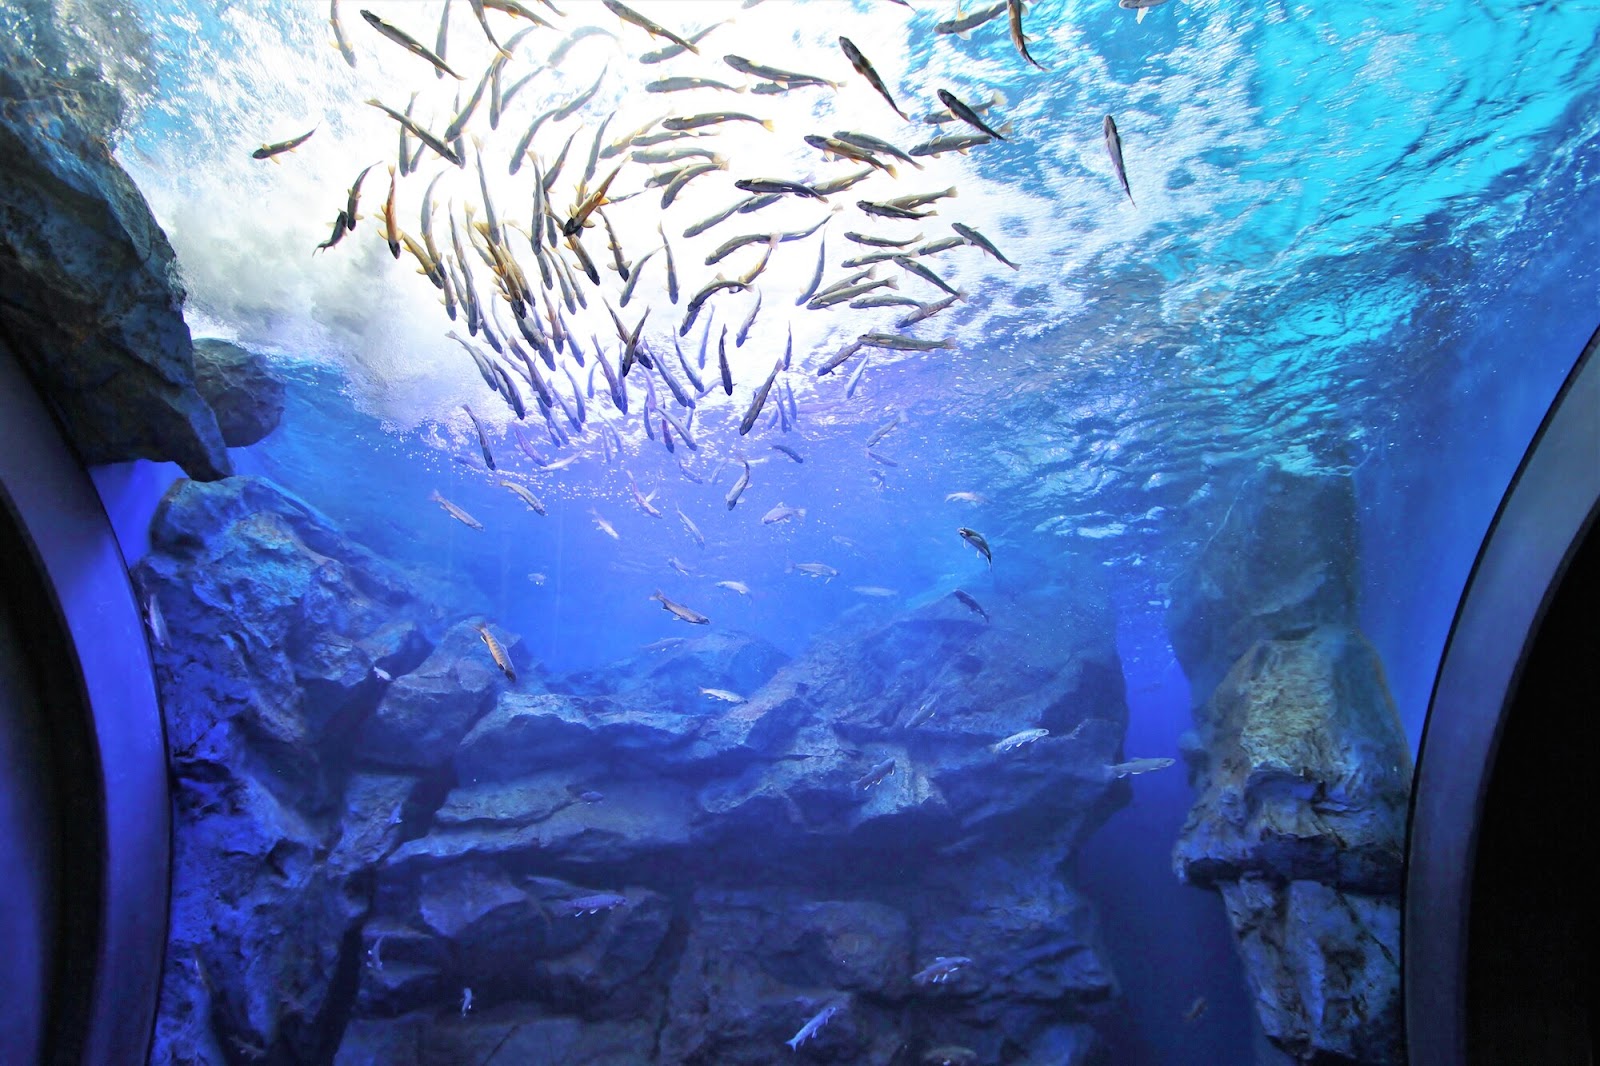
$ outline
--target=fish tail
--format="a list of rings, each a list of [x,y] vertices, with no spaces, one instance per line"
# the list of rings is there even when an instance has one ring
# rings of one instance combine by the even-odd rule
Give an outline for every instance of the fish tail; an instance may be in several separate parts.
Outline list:
[[[773,121],[763,119],[760,124],[769,131],[773,131],[775,127]]]

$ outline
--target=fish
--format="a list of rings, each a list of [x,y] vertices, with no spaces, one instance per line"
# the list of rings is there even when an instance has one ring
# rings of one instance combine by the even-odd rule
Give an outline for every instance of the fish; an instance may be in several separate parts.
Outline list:
[[[516,672],[504,648],[484,624],[480,624],[476,627],[494,662],[510,682],[515,683],[517,679]]]
[[[699,691],[702,695],[733,704],[745,703],[745,698],[737,693],[725,689],[701,687]]]
[[[869,448],[865,450],[868,457],[884,466],[895,467],[899,465],[897,461],[876,452]]]
[[[642,646],[642,650],[652,652],[660,652],[674,649],[682,646],[687,642],[687,638],[681,637],[667,637]]]
[[[687,239],[698,235],[726,220],[738,211],[744,204],[757,197],[750,197],[745,200],[734,204],[723,210],[686,228],[683,232],[683,236]]]
[[[440,156],[458,167],[465,167],[464,158],[445,142],[413,121],[410,117],[388,107],[375,99],[368,99],[366,103],[383,111]]]
[[[698,527],[681,509],[675,506],[675,510],[683,526],[701,549],[705,548],[705,539]]]
[[[643,54],[639,58],[640,62],[646,64],[656,64],[682,54],[686,50],[683,46],[676,44],[671,44],[666,47],[657,51]],[[688,39],[691,43],[697,45],[711,32],[722,25],[727,24],[726,21],[713,24],[692,35]]]
[[[921,704],[903,723],[903,728],[909,730],[927,722],[936,715],[938,701],[936,697],[930,697]]]
[[[335,38],[335,44],[344,59],[351,68],[356,68],[356,56],[345,32],[338,14],[338,0],[330,0],[330,22]]]
[[[783,179],[742,179],[735,181],[735,187],[743,191],[756,194],[785,194],[806,198],[825,200],[825,196],[813,188],[802,183]]]
[[[642,267],[661,249],[653,249],[633,263],[620,299],[620,306],[626,307],[632,297],[635,288],[642,275]]]
[[[761,524],[774,524],[792,518],[804,518],[807,509],[789,507],[780,502],[762,516]]]
[[[876,598],[892,598],[899,595],[898,590],[880,586],[853,586],[850,590],[860,595]]]
[[[950,295],[959,297],[960,293],[941,278],[934,271],[905,255],[898,255],[893,258],[893,262],[901,268],[922,278]]]
[[[435,490],[430,494],[429,499],[439,504],[451,517],[473,529],[482,531],[485,527],[481,523],[459,507],[443,497]]]
[[[976,599],[962,589],[955,589],[952,593],[953,597],[972,611],[983,618],[985,622],[990,622],[990,617]]]
[[[564,37],[547,59],[547,65],[552,68],[557,68],[570,50],[578,43],[587,38],[598,36],[606,36],[619,41],[619,35],[601,27],[589,25],[577,28]]]
[[[614,540],[620,541],[620,536],[613,525],[597,512],[595,509],[591,508],[590,513],[597,529],[609,536]]]
[[[1008,8],[1005,0],[958,18],[937,23],[934,28],[934,32],[942,34],[954,34],[963,35],[995,18]]]
[[[252,158],[259,160],[267,159],[292,150],[302,144],[312,136],[320,127],[313,127],[310,131],[284,141],[263,145],[251,153]]]
[[[669,566],[677,572],[685,576],[692,576],[692,572],[679,560],[674,556],[669,556],[667,560]]]
[[[958,527],[957,531],[962,539],[976,549],[992,567],[992,556],[989,545],[983,536],[974,530],[967,527]]]
[[[442,60],[446,54],[450,7],[449,0],[445,0],[441,7],[441,18],[434,51]],[[443,80],[444,72],[436,67],[434,72],[436,80]]]
[[[1023,730],[1006,737],[990,746],[989,751],[998,754],[1006,753],[1036,742],[1049,735],[1049,729],[1040,727]]]
[[[852,231],[845,233],[845,238],[855,243],[872,247],[889,248],[902,248],[916,243],[922,239],[921,233],[908,239],[896,239],[862,234]]]
[[[605,7],[621,19],[646,31],[649,35],[667,40],[673,44],[698,56],[700,51],[694,43],[668,30],[616,0],[601,0]]]
[[[1136,206],[1127,177],[1124,162],[1122,143],[1118,129],[1113,117],[1107,114],[1103,122],[1104,141],[1115,173],[1122,188],[1132,204]]]
[[[627,472],[631,493],[635,502],[647,515],[657,518],[663,518],[662,512],[651,504],[650,499],[641,493],[632,474]]]
[[[1184,1024],[1191,1024],[1204,1015],[1208,1006],[1207,999],[1203,996],[1198,996],[1182,1014],[1181,1019]]]
[[[962,223],[952,223],[952,229],[961,237],[964,242],[977,247],[1000,262],[1015,270],[1019,269],[1018,264],[1007,258],[996,246],[977,230]]]
[[[753,395],[751,403],[739,426],[739,432],[741,436],[746,435],[754,425],[767,399],[769,393],[782,367],[781,360],[776,362],[769,376]]]
[[[730,489],[725,498],[728,510],[732,510],[745,490],[749,487],[751,479],[751,468],[749,462],[741,459],[743,472]]]
[[[1006,140],[1004,135],[989,125],[972,108],[949,91],[941,88],[937,92],[937,97],[957,118],[983,133],[1000,140]]]
[[[852,373],[847,381],[846,388],[846,398],[852,398],[858,386],[870,361],[864,358]]]
[[[620,172],[620,164],[607,176],[593,193],[588,195],[573,211],[572,215],[561,225],[562,233],[569,238],[576,236],[584,226],[590,214],[608,202],[606,195],[611,184]],[[591,278],[598,284],[597,276]]]
[[[347,229],[353,231],[356,223],[360,191],[364,179],[368,172],[377,164],[373,163],[362,169],[347,192],[347,202],[345,212],[345,224]]]
[[[902,419],[898,413],[896,416],[875,430],[866,440],[865,445],[869,449],[874,446],[902,424]]]
[[[747,338],[761,307],[761,293],[758,291],[756,300],[749,314],[736,333],[736,347],[741,347]],[[781,361],[776,368],[781,370]]]
[[[749,122],[760,125],[769,131],[774,128],[772,121],[740,112],[712,112],[693,116],[668,118],[661,124],[668,130],[681,131],[698,129],[710,125],[718,125],[730,122]]]
[[[971,148],[989,143],[993,138],[985,134],[977,133],[938,136],[911,148],[910,155],[921,157],[935,156],[948,152],[964,153]]]
[[[717,581],[716,586],[728,589],[740,595],[748,597],[751,595],[751,590],[745,583],[734,580]]]
[[[626,897],[617,893],[601,892],[577,897],[564,901],[553,909],[559,916],[572,917],[590,915],[607,912],[627,904]]]
[[[818,192],[826,196],[849,188],[870,176],[874,169],[869,167],[851,175],[847,175],[817,184],[813,186]]]
[[[841,35],[838,39],[841,48],[855,70],[863,76],[903,120],[910,121],[909,116],[896,104],[887,87],[870,62],[852,41]]]
[[[663,210],[670,205],[688,183],[703,175],[726,169],[726,160],[707,162],[684,167],[673,176],[663,192],[661,206]]]
[[[783,454],[797,464],[804,464],[804,459],[795,450],[785,445],[779,444],[773,444],[771,447]]]
[[[894,759],[888,758],[874,765],[861,777],[854,782],[855,788],[865,791],[880,783],[893,774],[896,765]]]
[[[923,169],[923,165],[906,152],[889,142],[873,136],[853,131],[835,131],[832,139],[875,153],[886,154],[909,164],[918,169]]]
[[[486,432],[481,422],[468,405],[464,403],[461,406],[471,421],[476,432],[485,464],[491,472],[498,469],[488,442]]]
[[[461,1017],[465,1017],[470,1013],[473,1008],[473,990],[469,987],[463,987],[461,1001],[459,1011]]]
[[[465,80],[462,76],[450,67],[443,59],[397,27],[387,22],[367,9],[362,9],[360,13],[367,23],[384,36],[413,54],[428,61],[437,70],[458,80]]]
[[[905,351],[928,351],[953,347],[951,342],[943,339],[935,340],[908,337],[901,334],[874,333],[863,334],[859,341],[865,346]]]
[[[590,87],[556,110],[551,117],[556,121],[561,121],[574,114],[592,99],[603,82],[609,70],[609,61]]]
[[[704,287],[690,299],[686,309],[685,318],[679,330],[679,337],[686,336],[701,308],[710,297],[719,291],[726,290],[741,290],[747,288],[746,284],[737,279],[730,280],[719,275]],[[728,390],[731,395],[731,386]]]
[[[952,979],[959,970],[972,964],[972,958],[963,956],[938,956],[931,963],[913,975],[911,979],[914,984],[924,987],[931,984],[942,984]]]
[[[835,137],[827,137],[819,135],[806,135],[804,139],[808,144],[824,153],[824,156],[863,162],[886,173],[891,177],[898,176],[895,167],[878,159],[872,151]],[[920,168],[921,164],[913,164]]]
[[[822,578],[826,582],[839,575],[838,570],[826,564],[814,562],[805,563],[790,563],[785,572],[797,572],[813,578]]]
[[[629,157],[633,162],[651,165],[664,165],[688,159],[698,158],[713,162],[726,162],[725,157],[710,149],[690,145],[681,147],[658,150],[641,149],[631,152]]]
[[[845,1007],[843,1003],[831,1003],[823,1008],[802,1026],[796,1034],[785,1042],[792,1050],[796,1050],[807,1041],[815,1036],[827,1023],[833,1017]]]
[[[710,618],[688,607],[670,600],[658,589],[651,595],[650,599],[658,601],[662,604],[663,608],[679,619],[690,624],[705,625],[710,623]]]
[[[1026,61],[1037,69],[1046,69],[1032,57],[1027,48],[1027,39],[1024,33],[1022,21],[1024,0],[1007,0],[1009,19],[1010,36],[1018,52]]]
[[[658,221],[658,231],[662,238],[667,273],[669,301],[674,305],[678,304],[679,294],[678,280],[675,269],[675,264],[669,241],[666,237],[663,224]]]
[[[156,594],[152,591],[147,594],[144,601],[144,620],[149,629],[151,639],[157,647],[166,648],[169,643],[169,632]]]
[[[857,207],[868,214],[887,218],[905,220],[915,220],[924,218],[938,213],[934,211],[917,211],[887,204],[863,200],[857,201]]]
[[[797,73],[755,63],[738,55],[728,54],[723,57],[724,63],[742,73],[768,81],[781,83],[788,87],[816,86],[821,87],[837,88],[839,84],[818,76]]]
[[[350,228],[347,219],[347,212],[341,209],[334,224],[332,235],[326,240],[318,244],[312,254],[332,247],[338,243]]]
[[[976,504],[984,504],[988,502],[988,498],[979,493],[968,491],[956,491],[945,495],[945,502],[962,502]]]
[[[528,489],[524,486],[508,480],[500,480],[499,484],[513,492],[531,510],[542,516],[547,513],[544,504]],[[539,575],[541,580],[535,583],[541,584],[543,575]]]
[[[733,392],[733,381],[725,347],[727,328],[723,326],[718,346],[719,370],[725,394],[731,396]]]
[[[809,301],[820,285],[826,262],[826,234],[824,234],[819,246],[819,253],[816,267],[809,283],[806,288],[795,301],[796,306],[803,305]]]
[[[1111,765],[1108,769],[1113,778],[1117,778],[1146,773],[1166,768],[1174,765],[1175,759],[1168,757],[1156,757],[1154,758],[1138,758]]]
[[[660,79],[646,83],[644,87],[645,92],[666,93],[708,88],[742,93],[747,89],[711,79],[686,76],[679,76]]]

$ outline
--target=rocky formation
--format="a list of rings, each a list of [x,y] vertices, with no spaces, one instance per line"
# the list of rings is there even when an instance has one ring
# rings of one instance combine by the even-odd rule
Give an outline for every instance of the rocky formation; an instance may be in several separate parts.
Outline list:
[[[230,448],[247,446],[256,443],[277,428],[283,413],[285,401],[285,383],[270,371],[261,355],[223,340],[204,338],[194,340],[195,386],[214,413],[225,445]]]
[[[1198,795],[1173,857],[1180,879],[1219,890],[1236,933],[1265,1032],[1273,1042],[1306,1063],[1398,1063],[1404,1058],[1399,999],[1399,906],[1411,759],[1377,654],[1355,627],[1354,496],[1346,479],[1297,477],[1269,468],[1246,484],[1225,521],[1174,593],[1169,623],[1174,646],[1203,704],[1196,712],[1196,735],[1187,753]]]
[[[792,1053],[782,1044],[828,1004],[842,1008],[799,1051],[798,1060],[887,1064],[968,1047],[984,1062],[1087,1063],[1095,1047],[1094,1020],[1117,988],[1098,951],[1092,912],[1063,874],[1079,841],[1127,795],[1105,768],[1119,757],[1126,715],[1108,611],[1044,590],[990,603],[991,626],[948,597],[884,621],[851,623],[792,661],[761,641],[717,630],[588,675],[552,676],[532,660],[517,637],[490,624],[517,677],[497,669],[472,618],[444,626],[394,568],[339,537],[312,510],[263,481],[179,484],[158,512],[140,584],[156,597],[170,636],[158,655],[179,790],[173,934],[154,1061],[433,1064],[497,1061],[694,1064],[768,1063]],[[913,980],[937,956],[971,958],[945,981]],[[1050,735],[997,754],[996,741],[1036,726]],[[701,694],[702,686],[745,694],[738,704]]]
[[[108,142],[122,108],[120,93],[91,65],[78,65],[73,49],[43,13],[15,40],[0,34],[0,293],[0,344],[18,357],[41,392],[55,406],[66,434],[90,464],[142,458],[175,461],[196,479],[226,476],[231,468],[215,416],[195,388],[190,333],[181,313],[184,297],[170,245],[137,188],[113,158]]]

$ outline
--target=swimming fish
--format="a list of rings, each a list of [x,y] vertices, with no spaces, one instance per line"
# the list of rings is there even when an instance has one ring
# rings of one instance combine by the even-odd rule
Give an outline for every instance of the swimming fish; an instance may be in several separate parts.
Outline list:
[[[839,575],[840,571],[826,564],[814,562],[807,562],[803,563],[790,563],[785,572],[797,572],[813,578],[821,578],[828,581]]]
[[[740,581],[732,580],[725,580],[716,582],[717,587],[725,588],[740,595],[748,597],[752,594],[748,585]]]
[[[523,501],[528,508],[538,514],[543,515],[547,513],[544,504],[526,487],[515,482],[500,479],[499,484],[511,490],[517,497]],[[539,575],[541,579],[538,583],[542,583],[543,575]]]
[[[340,210],[336,219],[331,236],[326,240],[318,244],[312,254],[332,247],[338,243],[350,228],[348,224],[346,211]]]
[[[893,774],[896,765],[894,759],[890,758],[877,763],[862,776],[854,782],[854,787],[863,791],[871,788]]]
[[[1112,163],[1113,169],[1124,191],[1132,204],[1136,206],[1127,177],[1124,163],[1122,143],[1118,129],[1112,116],[1107,114],[1103,122],[1103,130],[1106,147]]]
[[[741,459],[743,467],[743,472],[729,491],[726,497],[727,508],[731,510],[735,507],[740,497],[749,486],[751,478],[751,468],[749,462]]]
[[[898,590],[880,586],[853,586],[850,590],[860,595],[876,598],[892,598],[899,595]]]
[[[913,975],[911,979],[914,984],[921,986],[932,984],[941,984],[951,980],[960,969],[971,965],[973,960],[969,957],[961,956],[938,956],[931,963]]]
[[[1118,778],[1151,772],[1172,766],[1175,762],[1174,758],[1164,757],[1138,758],[1111,765],[1108,769],[1114,778]]]
[[[609,536],[614,540],[620,541],[620,536],[617,531],[611,523],[598,513],[595,509],[591,508],[590,512],[597,529]]]
[[[986,23],[1008,9],[1005,0],[1000,2],[958,18],[937,23],[934,28],[935,33],[964,35],[968,32]]]
[[[693,42],[675,34],[616,0],[601,0],[605,7],[624,21],[643,29],[652,36],[668,40],[673,44],[694,54],[699,55],[699,49]]]
[[[739,72],[771,82],[779,82],[790,88],[812,86],[835,88],[838,84],[821,77],[788,71],[755,63],[738,55],[729,54],[722,57],[725,63]]]
[[[1013,734],[991,745],[990,750],[997,754],[1009,752],[1033,743],[1049,735],[1049,730],[1044,728],[1031,728]]]
[[[794,1036],[785,1042],[792,1050],[798,1050],[799,1046],[815,1036],[831,1018],[844,1009],[844,1003],[831,1003],[823,1008],[807,1022],[801,1028]]]
[[[270,144],[265,144],[251,153],[252,158],[260,160],[267,159],[291,150],[302,144],[312,136],[319,127],[313,127],[313,129],[303,134],[284,141]]]
[[[746,435],[754,425],[767,399],[769,393],[782,367],[781,360],[776,362],[771,372],[767,378],[754,394],[750,406],[744,416],[739,427],[740,436]]]
[[[484,624],[480,624],[476,627],[495,664],[513,684],[517,679],[516,672],[503,647]]]
[[[887,87],[870,62],[852,41],[841,35],[838,39],[842,49],[856,71],[861,74],[886,101],[893,110],[905,121],[910,121],[909,117],[899,107],[893,99]]]
[[[804,518],[807,509],[789,507],[780,502],[767,512],[761,519],[762,524],[774,524],[792,518]]]
[[[759,178],[761,179],[742,179],[735,181],[735,187],[746,192],[758,194],[788,194],[803,198],[826,200],[825,196],[813,188],[802,183],[784,179]]]
[[[985,622],[989,622],[990,618],[984,609],[975,598],[963,590],[955,589],[952,594],[957,600],[984,619]]]
[[[168,647],[169,636],[165,620],[160,608],[158,597],[152,592],[145,597],[144,610],[144,619],[149,629],[152,640],[157,647]]]
[[[426,60],[438,70],[459,80],[466,80],[454,70],[440,57],[403,31],[366,9],[362,9],[360,13],[367,23],[384,36],[414,54]]]
[[[957,531],[963,540],[975,548],[986,560],[992,568],[992,555],[986,539],[979,533],[967,527],[958,527]]]
[[[571,917],[604,913],[626,904],[626,897],[616,893],[602,892],[577,897],[563,902],[554,909],[560,916]]]
[[[942,88],[937,91],[937,97],[957,118],[985,134],[1001,140],[1006,139],[1001,133],[983,121],[974,109],[947,90]]]
[[[725,689],[701,687],[699,690],[701,694],[711,698],[734,704],[745,703],[745,698],[734,692]]]
[[[1204,995],[1196,998],[1184,1012],[1180,1019],[1186,1024],[1190,1024],[1198,1020],[1206,1011],[1208,1003]]]
[[[1032,57],[1027,48],[1027,40],[1022,24],[1024,0],[1007,0],[1008,8],[1010,33],[1012,41],[1019,53],[1026,61],[1037,69],[1044,70],[1043,66]]]
[[[690,624],[702,625],[709,624],[710,618],[688,607],[670,600],[658,589],[651,595],[650,599],[659,601],[665,609],[679,619]]]
[[[462,991],[462,996],[460,1006],[460,1016],[465,1017],[470,1013],[473,1008],[473,990],[469,987],[464,987]]]
[[[952,224],[952,229],[967,243],[979,248],[997,260],[1014,270],[1019,270],[1018,264],[1008,259],[998,248],[976,229],[959,222]]]
[[[717,125],[732,122],[749,122],[760,125],[770,131],[775,127],[771,120],[762,119],[745,113],[735,112],[714,112],[691,116],[667,118],[662,124],[665,129],[676,131],[694,130],[709,125]]]
[[[383,111],[399,123],[405,129],[442,157],[459,167],[464,167],[464,158],[445,142],[415,122],[410,117],[387,106],[374,98],[366,100],[366,103]]]
[[[356,66],[356,56],[350,44],[338,14],[338,0],[330,0],[330,21],[335,39],[335,45],[351,69]]]
[[[803,464],[804,460],[802,456],[792,448],[782,444],[773,444],[771,447],[783,454],[797,464]]]
[[[452,517],[473,529],[481,531],[485,528],[482,524],[462,509],[443,497],[435,490],[430,494],[429,499],[437,503]]]

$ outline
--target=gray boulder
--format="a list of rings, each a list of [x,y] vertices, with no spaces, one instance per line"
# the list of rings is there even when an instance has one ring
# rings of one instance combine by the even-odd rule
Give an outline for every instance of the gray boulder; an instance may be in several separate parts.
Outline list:
[[[285,384],[268,368],[266,359],[259,354],[223,340],[207,338],[194,340],[195,386],[214,412],[225,446],[232,448],[255,444],[276,429],[282,417],[285,403]]]
[[[112,155],[108,140],[122,108],[120,96],[92,67],[75,67],[77,50],[47,19],[35,19],[33,41],[0,41],[0,231],[0,332],[60,417],[60,423],[87,464],[143,459],[178,462],[193,478],[211,480],[232,472],[214,413],[196,389],[191,338],[182,314],[185,294],[178,277],[173,250],[137,188]]]

